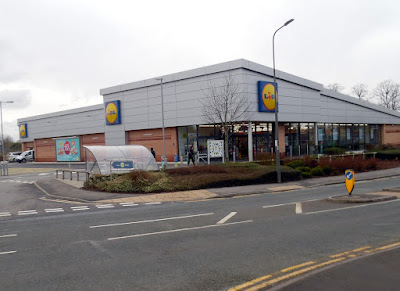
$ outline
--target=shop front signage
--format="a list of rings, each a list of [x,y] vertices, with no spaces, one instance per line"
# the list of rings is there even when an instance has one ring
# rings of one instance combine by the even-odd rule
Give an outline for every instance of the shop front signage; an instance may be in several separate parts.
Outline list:
[[[20,124],[19,126],[20,138],[27,138],[28,136],[27,124],[26,123],[24,124]]]
[[[109,125],[121,124],[120,102],[120,100],[115,100],[117,101],[113,101],[107,102],[105,104],[106,124]]]
[[[272,82],[258,81],[258,96],[259,112],[275,112],[275,109],[278,110],[278,107],[276,101],[277,84],[275,84]]]

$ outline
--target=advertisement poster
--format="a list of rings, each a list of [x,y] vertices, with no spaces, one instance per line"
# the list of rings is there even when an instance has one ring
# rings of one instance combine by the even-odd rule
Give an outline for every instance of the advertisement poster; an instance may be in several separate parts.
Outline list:
[[[223,157],[224,149],[224,141],[222,140],[209,140],[207,141],[208,145],[208,150],[209,156],[213,158],[216,157]]]
[[[62,161],[75,162],[80,161],[80,147],[79,138],[69,138],[65,139],[57,139],[56,142],[56,153],[57,161]]]

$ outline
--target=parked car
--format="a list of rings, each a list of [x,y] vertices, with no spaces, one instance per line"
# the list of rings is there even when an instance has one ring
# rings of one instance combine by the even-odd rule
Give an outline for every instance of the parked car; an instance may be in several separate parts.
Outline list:
[[[34,150],[29,150],[22,153],[18,156],[14,160],[20,163],[24,163],[28,161],[33,161],[34,159]]]
[[[9,152],[6,157],[6,159],[10,162],[14,162],[16,157],[22,153],[23,152]]]

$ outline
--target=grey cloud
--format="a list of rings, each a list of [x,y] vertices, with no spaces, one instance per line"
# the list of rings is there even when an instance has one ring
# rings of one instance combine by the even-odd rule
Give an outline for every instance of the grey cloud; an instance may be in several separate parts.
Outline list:
[[[14,104],[10,104],[8,110],[18,109],[18,110],[29,107],[31,105],[32,101],[31,91],[29,90],[2,90],[4,91],[0,91],[0,101],[14,101]]]

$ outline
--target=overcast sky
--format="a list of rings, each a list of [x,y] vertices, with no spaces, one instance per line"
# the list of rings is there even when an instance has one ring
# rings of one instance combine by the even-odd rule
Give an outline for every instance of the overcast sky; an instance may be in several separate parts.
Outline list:
[[[89,105],[102,103],[99,89],[241,58],[272,67],[272,36],[275,30],[289,19],[294,18],[293,22],[276,35],[276,63],[277,69],[324,84],[339,83],[345,87],[344,93],[350,93],[352,86],[359,82],[366,83],[370,92],[380,82],[388,78],[400,83],[400,1],[391,0],[341,1],[336,0],[248,1],[221,0],[183,1],[63,0],[0,0],[0,100],[14,100],[14,104],[3,104],[4,133],[18,139],[17,119],[25,117]]]

